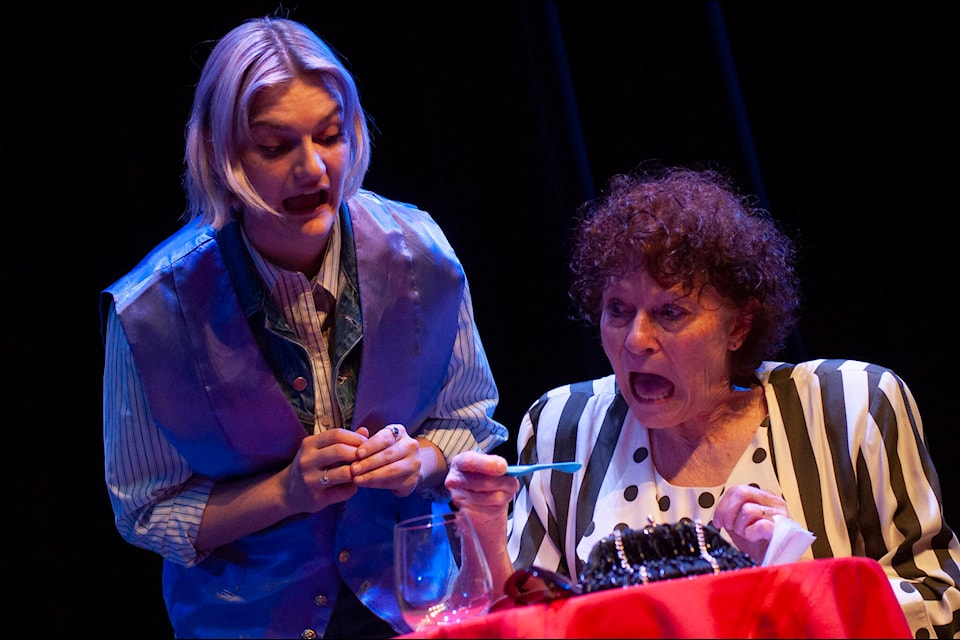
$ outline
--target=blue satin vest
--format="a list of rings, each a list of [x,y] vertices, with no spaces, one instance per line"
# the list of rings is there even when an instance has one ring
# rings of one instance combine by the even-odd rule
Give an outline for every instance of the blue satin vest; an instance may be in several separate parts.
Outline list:
[[[243,244],[236,222],[217,231],[189,223],[151,252],[137,267],[104,292],[104,305],[112,300],[130,345],[155,421],[198,474],[221,480],[281,468],[290,462],[312,422],[313,386],[307,355],[268,303],[268,295]],[[452,352],[465,279],[460,263],[437,225],[425,212],[363,190],[341,208],[341,265],[350,282],[338,299],[335,329],[336,396],[352,428],[367,426],[372,433],[390,423],[402,423],[414,435],[437,398]],[[392,527],[399,520],[430,511],[433,504],[415,494],[399,500],[387,491],[361,490],[347,502],[315,514],[292,518],[221,548],[192,569],[164,561],[163,589],[171,622],[178,637],[233,637],[252,631],[256,637],[298,637],[308,629],[322,635],[336,600],[339,573],[364,603],[399,630],[405,629],[393,593]],[[293,380],[301,376],[310,381],[302,392],[293,388]]]

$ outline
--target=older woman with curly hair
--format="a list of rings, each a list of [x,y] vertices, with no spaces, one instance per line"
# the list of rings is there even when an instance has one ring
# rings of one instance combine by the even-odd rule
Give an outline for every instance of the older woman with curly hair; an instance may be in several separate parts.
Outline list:
[[[468,451],[454,458],[446,485],[459,509],[468,511],[477,526],[497,580],[502,584],[515,568],[535,566],[577,579],[593,546],[614,531],[643,528],[651,520],[673,524],[687,518],[716,526],[727,540],[760,564],[772,537],[777,515],[787,517],[816,536],[803,558],[870,556],[883,566],[914,634],[954,637],[960,627],[960,543],[942,518],[940,489],[914,398],[902,378],[883,366],[843,359],[818,359],[796,364],[774,361],[797,322],[801,305],[793,241],[720,170],[649,165],[632,174],[613,177],[604,196],[582,206],[574,236],[571,296],[578,319],[597,326],[613,374],[548,390],[523,417],[517,440],[519,463],[576,460],[584,464],[572,477],[548,470],[519,480],[506,475],[504,458]],[[509,520],[507,505],[515,499]]]

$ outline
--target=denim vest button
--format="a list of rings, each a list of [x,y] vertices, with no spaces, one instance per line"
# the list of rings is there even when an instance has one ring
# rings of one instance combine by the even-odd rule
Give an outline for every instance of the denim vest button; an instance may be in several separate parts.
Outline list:
[[[328,601],[327,597],[323,595],[317,595],[314,599],[314,604],[318,607],[323,607],[327,605]]]
[[[296,378],[293,382],[293,387],[296,391],[301,392],[305,390],[307,386],[307,380],[301,376]]]

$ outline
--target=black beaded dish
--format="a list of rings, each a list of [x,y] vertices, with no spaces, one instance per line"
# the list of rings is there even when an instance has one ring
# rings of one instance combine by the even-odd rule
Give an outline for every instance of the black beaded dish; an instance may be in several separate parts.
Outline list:
[[[594,544],[579,577],[579,582],[584,593],[658,581],[707,574],[758,566],[754,560],[728,542],[715,527],[685,518],[674,524],[649,524],[640,530],[632,529],[618,530]]]

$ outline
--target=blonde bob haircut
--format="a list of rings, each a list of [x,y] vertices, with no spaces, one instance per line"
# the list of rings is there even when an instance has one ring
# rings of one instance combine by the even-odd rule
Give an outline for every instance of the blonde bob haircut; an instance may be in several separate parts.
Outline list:
[[[183,218],[219,228],[231,219],[235,208],[253,207],[276,213],[253,189],[240,161],[241,149],[250,139],[250,107],[259,92],[305,76],[320,77],[340,105],[351,154],[346,173],[344,199],[352,197],[360,187],[370,163],[370,143],[366,115],[361,106],[355,81],[332,49],[305,25],[287,18],[267,16],[248,20],[228,32],[213,48],[201,72],[186,130],[184,187],[187,195],[187,207]]]

